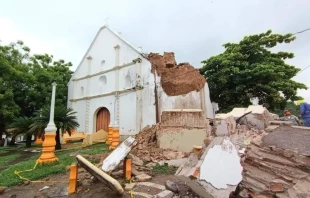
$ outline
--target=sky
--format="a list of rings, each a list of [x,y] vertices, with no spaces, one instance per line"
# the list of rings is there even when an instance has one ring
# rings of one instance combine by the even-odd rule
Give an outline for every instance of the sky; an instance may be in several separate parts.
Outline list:
[[[1,1],[0,12],[0,39],[4,45],[21,39],[31,49],[32,53],[46,53],[54,55],[55,59],[62,59],[73,63],[72,71],[75,70],[101,26],[108,24],[110,28],[117,32],[121,32],[122,37],[134,46],[142,46],[143,52],[158,52],[171,51],[175,52],[177,62],[189,62],[194,66],[198,68],[202,66],[200,62],[224,51],[223,44],[229,42],[239,42],[244,36],[261,33],[270,29],[275,33],[295,33],[310,27],[310,0],[304,0],[192,0],[158,0],[154,1],[138,0],[64,0],[31,0],[25,1],[19,0]],[[276,50],[294,52],[295,58],[287,62],[302,69],[310,65],[310,30],[297,35],[297,39],[292,43],[279,46]],[[294,80],[305,84],[310,88],[310,67],[297,75]],[[310,103],[310,90],[298,90],[299,95],[303,97]]]

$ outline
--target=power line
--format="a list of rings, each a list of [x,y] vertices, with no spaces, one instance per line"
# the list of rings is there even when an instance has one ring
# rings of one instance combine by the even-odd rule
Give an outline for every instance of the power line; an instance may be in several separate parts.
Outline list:
[[[310,30],[310,28],[308,28],[303,30],[302,30],[293,34],[294,35],[303,33]]]
[[[310,65],[308,65],[308,66],[299,71],[297,74],[299,74],[304,71],[310,67]]]
[[[157,85],[160,83],[167,81],[167,82],[170,81],[169,79],[164,81],[165,80],[160,79],[160,82],[154,83],[155,84],[150,84],[142,87],[145,88],[152,86]],[[177,77],[182,76],[189,73],[197,71],[199,72],[199,70],[195,69],[194,70],[187,72],[183,73],[179,75],[174,76],[174,78]],[[310,30],[310,28],[308,28],[303,30],[302,30],[291,35],[293,35],[300,34]],[[304,71],[310,67],[310,65],[309,65],[303,69],[296,74],[299,74]],[[131,93],[133,92],[129,92],[127,93],[121,94],[118,96],[123,96]]]

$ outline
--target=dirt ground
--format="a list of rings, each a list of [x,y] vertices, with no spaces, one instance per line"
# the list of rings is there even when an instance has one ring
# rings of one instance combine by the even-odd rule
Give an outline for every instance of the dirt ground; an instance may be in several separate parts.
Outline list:
[[[82,178],[78,183],[77,193],[71,195],[67,195],[67,191],[68,183],[52,182],[54,183],[48,181],[63,181],[68,180],[69,176],[69,172],[67,174],[51,176],[42,180],[46,180],[46,183],[37,183],[23,184],[18,186],[14,186],[7,189],[0,197],[7,198],[59,198],[69,197],[70,198],[104,198],[102,197],[111,198],[130,198],[129,192],[127,192],[122,196],[118,196],[115,194],[101,182],[92,182],[89,175],[85,177],[85,175],[81,176]],[[177,196],[181,198],[200,198],[196,194],[191,191],[184,182],[180,181],[176,176],[172,175],[156,175],[150,182],[162,185],[164,186],[166,181],[169,180],[174,181],[178,186],[180,192]],[[160,192],[160,190],[150,187],[141,186],[136,186],[134,191],[146,193],[150,195],[154,195]],[[134,198],[143,198],[143,196],[135,195]],[[120,183],[125,181],[123,179],[119,178]],[[39,190],[45,187],[46,185],[48,188],[43,190]]]

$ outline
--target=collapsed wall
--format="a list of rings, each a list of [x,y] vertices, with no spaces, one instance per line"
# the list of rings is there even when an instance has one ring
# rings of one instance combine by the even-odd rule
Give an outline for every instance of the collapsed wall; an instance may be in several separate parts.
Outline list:
[[[175,151],[171,149],[164,149],[159,147],[157,137],[157,133],[160,129],[161,128],[160,124],[157,124],[150,127],[147,127],[140,132],[135,136],[136,142],[137,140],[137,145],[132,149],[130,153],[138,157],[145,162],[157,162],[163,160],[179,159],[185,157],[186,153],[179,151]]]
[[[267,198],[276,197],[286,198],[305,197],[310,197],[310,148],[309,144],[310,140],[310,136],[309,129],[303,129],[285,126],[280,126],[271,133],[263,137],[260,144],[256,144],[253,142],[248,146],[243,164],[244,170],[243,175],[242,186],[246,188],[252,196],[263,195]]]
[[[188,63],[181,63],[177,64],[175,60],[174,52],[164,52],[164,54],[160,55],[156,53],[150,53],[147,58],[151,62],[152,66],[152,72],[156,74],[161,77],[160,83],[163,89],[168,96],[172,96],[185,95],[192,91],[199,91],[204,88],[206,81],[204,77],[199,73],[200,72]]]

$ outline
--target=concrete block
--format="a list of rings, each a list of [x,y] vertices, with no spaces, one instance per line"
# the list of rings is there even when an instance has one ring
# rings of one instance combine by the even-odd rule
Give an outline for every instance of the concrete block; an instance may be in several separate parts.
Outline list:
[[[234,119],[232,115],[228,114],[217,114],[216,117],[216,135],[218,136],[222,136],[233,135],[231,134],[235,133],[237,125],[236,126],[236,121]]]
[[[135,178],[137,181],[142,182],[148,181],[152,179],[152,177],[146,174],[140,174],[142,175],[137,175]]]
[[[125,190],[128,191],[132,190],[136,185],[136,183],[126,183],[125,186]]]
[[[161,148],[166,149],[171,149],[184,152],[192,152],[194,144],[195,145],[203,145],[205,136],[206,138],[206,129],[202,129],[198,128],[188,129],[180,127],[181,128],[167,128],[158,130],[157,133],[158,146]]]
[[[168,190],[165,190],[161,192],[154,196],[154,198],[171,198],[175,195],[174,194],[173,192]]]

